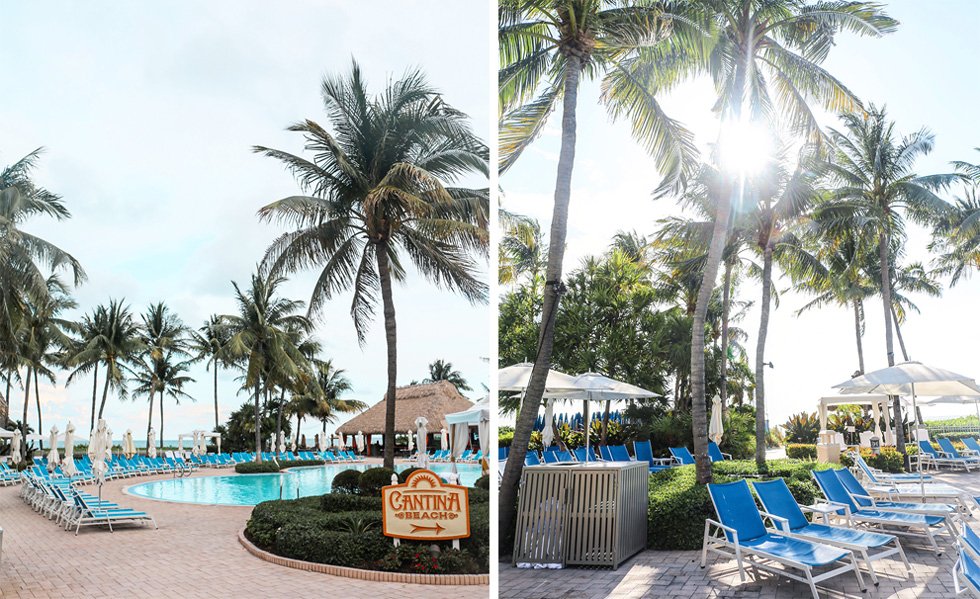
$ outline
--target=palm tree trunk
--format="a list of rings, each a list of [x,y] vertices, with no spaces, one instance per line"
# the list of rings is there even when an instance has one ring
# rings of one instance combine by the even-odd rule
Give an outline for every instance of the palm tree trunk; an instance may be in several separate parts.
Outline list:
[[[214,391],[214,399],[215,421],[215,431],[220,425],[219,416],[218,393],[218,364],[215,360],[214,367],[214,379],[213,383]]]
[[[152,427],[153,409],[155,401],[155,392],[151,390],[149,398],[148,423],[146,439],[146,447],[149,448],[149,441],[150,431]]]
[[[891,282],[889,258],[889,238],[886,230],[882,230],[879,234],[879,257],[881,268],[881,292],[885,325],[886,355],[889,368],[894,365],[894,351],[892,335],[891,298]],[[895,395],[892,399],[895,424],[894,429],[897,448],[907,459],[906,452],[901,402],[899,396]]]
[[[43,435],[42,414],[39,396],[39,388],[37,370],[35,369],[33,374],[34,384],[34,391],[36,403],[36,408],[38,420],[38,433]],[[43,451],[44,447],[43,440],[39,440],[39,448]]]
[[[98,362],[96,361],[93,368],[93,379],[92,402],[91,407],[90,432],[95,429],[95,415],[97,396],[97,384]]]
[[[104,385],[102,397],[98,412],[98,419],[102,420],[105,405],[107,400],[107,394],[111,378],[107,372],[107,376]]]
[[[765,383],[765,347],[768,330],[771,297],[772,277],[772,246],[767,239],[763,254],[762,299],[760,314],[760,322],[757,342],[755,372],[756,378],[756,447],[755,456],[757,467],[761,470],[765,470],[766,436]]]
[[[729,322],[731,295],[731,279],[733,266],[730,261],[725,261],[723,296],[723,303],[721,341],[720,387],[720,398],[723,415],[727,406],[728,392],[728,379],[727,375],[728,361],[729,331]]]
[[[26,375],[25,394],[22,423],[22,433],[24,437],[24,442],[26,446],[26,440],[28,424],[28,412],[30,395],[31,381],[31,375],[32,369],[28,366]]]
[[[906,349],[903,336],[901,332],[900,323],[893,305],[891,308],[891,314],[894,324],[896,336],[897,336],[904,361],[908,362],[910,359]]]
[[[607,445],[608,428],[610,416],[611,401],[607,400],[605,403],[603,416],[601,425],[600,438],[600,445]]]
[[[387,370],[386,409],[384,438],[384,468],[394,468],[394,462],[397,360],[395,310],[393,303],[390,268],[387,253],[387,243],[380,243],[376,248],[376,253],[382,294],[387,350]]]
[[[256,380],[254,397],[255,437],[255,444],[256,462],[262,462],[261,450],[262,448],[261,441],[261,425],[260,402],[260,385],[259,380]]]
[[[578,88],[582,65],[579,56],[569,55],[566,63],[563,95],[562,134],[549,243],[549,251],[543,299],[538,351],[517,419],[510,455],[501,481],[498,520],[500,533],[505,539],[511,536],[516,504],[517,491],[531,434],[542,398],[553,349],[555,319],[562,290],[562,272],[576,143],[576,115]]]
[[[162,453],[164,446],[164,393],[162,389],[160,392],[160,433],[160,449]]]
[[[863,352],[861,318],[861,300],[855,300],[853,304],[855,320],[855,326],[856,344],[859,362],[859,371],[862,375],[865,371],[865,368]]]

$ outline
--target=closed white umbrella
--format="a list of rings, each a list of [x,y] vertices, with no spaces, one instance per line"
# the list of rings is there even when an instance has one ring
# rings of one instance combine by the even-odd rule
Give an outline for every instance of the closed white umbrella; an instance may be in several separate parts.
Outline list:
[[[278,451],[280,454],[286,452],[286,445],[285,440],[284,431],[279,431],[278,446]]]
[[[317,446],[318,450],[322,453],[326,451],[327,447],[327,440],[325,434],[319,434],[317,437]]]
[[[299,434],[298,430],[297,432],[293,437],[291,443],[291,450],[292,452],[296,452],[298,446],[297,439]]]
[[[413,451],[414,447],[414,443],[413,434],[411,430],[410,429],[407,433],[408,452],[410,453]]]
[[[201,454],[200,432],[195,430],[192,434],[192,443],[191,454],[194,456],[200,456]]]
[[[48,461],[47,468],[48,472],[53,472],[60,462],[60,457],[57,448],[57,441],[59,433],[57,426],[51,426],[49,439],[50,449],[47,457]]]
[[[708,434],[709,439],[720,445],[724,432],[722,416],[721,401],[719,396],[714,396]]]
[[[75,426],[69,421],[66,427],[64,441],[64,457],[62,463],[62,472],[67,476],[71,477],[77,474],[77,468],[74,461],[73,454]]]
[[[440,445],[442,450],[449,450],[449,441],[447,429],[443,428],[440,431]]]
[[[106,463],[106,459],[110,454],[111,447],[107,439],[107,428],[104,419],[99,419],[96,427],[91,433],[88,450],[88,455],[92,463],[92,471],[95,477],[95,481],[100,487],[101,494],[101,485],[105,482],[105,478],[108,468]]]
[[[339,433],[337,435],[337,445],[338,449],[342,451],[346,449],[344,435]]]
[[[155,429],[151,427],[148,434],[147,441],[147,456],[152,459],[155,459],[156,455],[156,449],[155,445],[156,440],[155,435],[156,437]]]
[[[106,455],[106,459],[111,459],[113,455],[112,453],[113,443],[113,434],[112,429],[107,427],[105,432],[106,440],[106,448],[107,446]]]
[[[864,374],[834,386],[844,394],[869,393],[882,393],[890,395],[911,395],[913,406],[913,420],[917,422],[916,399],[917,395],[934,396],[980,396],[980,387],[973,378],[943,369],[927,366],[919,362],[905,362],[894,366]],[[895,414],[896,424],[902,421],[901,414]]]
[[[14,431],[11,441],[11,459],[14,464],[18,464],[23,461],[22,452],[22,434],[19,429]]]
[[[427,468],[428,464],[427,445],[427,429],[426,429],[428,422],[425,417],[418,417],[415,422],[417,429],[417,444],[418,448],[417,465],[420,468]]]
[[[363,453],[365,445],[365,439],[364,435],[362,431],[358,431],[356,435],[354,440],[356,449],[358,453]]]
[[[553,417],[555,399],[548,399],[546,402],[546,407],[543,427],[542,432],[542,444],[545,449],[551,446],[554,440]],[[483,443],[481,439],[481,444]]]
[[[136,453],[135,445],[133,439],[133,435],[131,429],[127,429],[123,439],[123,453],[127,459],[131,459]]]

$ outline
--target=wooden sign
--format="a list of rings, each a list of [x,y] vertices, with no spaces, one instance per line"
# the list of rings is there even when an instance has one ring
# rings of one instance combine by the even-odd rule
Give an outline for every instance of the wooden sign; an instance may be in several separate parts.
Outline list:
[[[382,487],[383,510],[383,535],[399,539],[434,541],[466,538],[470,536],[468,489],[463,486],[444,483],[438,475],[428,470],[418,470],[411,473],[403,484]]]

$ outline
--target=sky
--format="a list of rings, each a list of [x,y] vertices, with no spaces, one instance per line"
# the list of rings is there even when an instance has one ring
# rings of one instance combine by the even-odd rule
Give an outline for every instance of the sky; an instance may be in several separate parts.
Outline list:
[[[877,39],[842,34],[824,65],[866,103],[885,104],[899,131],[907,134],[927,126],[936,136],[935,150],[917,163],[920,175],[951,171],[950,160],[980,161],[980,131],[974,117],[978,85],[972,58],[980,51],[975,25],[980,21],[980,3],[948,0],[931,1],[897,0],[885,3],[887,12],[902,23],[896,33]],[[626,122],[612,123],[600,103],[598,83],[583,84],[578,107],[577,153],[573,178],[565,266],[566,273],[580,265],[582,258],[604,252],[616,231],[633,229],[648,235],[656,231],[655,220],[682,212],[671,199],[651,200],[651,192],[659,181],[654,163],[632,139]],[[833,385],[847,380],[858,367],[851,311],[830,307],[795,316],[807,298],[786,291],[771,315],[765,358],[775,366],[766,370],[767,413],[771,423],[780,425],[792,413],[815,411],[818,398],[834,394]],[[978,378],[980,369],[974,348],[980,325],[974,316],[980,276],[946,290],[941,299],[915,297],[922,314],[911,314],[902,329],[911,359]],[[560,139],[560,120],[556,114],[542,135],[501,180],[505,208],[537,218],[548,231]],[[661,99],[667,114],[684,122],[695,134],[701,149],[716,138],[717,124],[711,113],[714,94],[710,83],[703,79],[688,83]],[[880,300],[866,304],[867,324],[864,340],[866,372],[887,366]],[[909,261],[929,262],[927,232],[912,227],[906,247]],[[739,325],[750,333],[746,347],[754,360],[759,313],[753,308]],[[973,405],[924,408],[924,418],[974,414]],[[761,288],[750,281],[743,284],[739,299],[760,302]],[[776,284],[781,291],[790,286],[784,278]],[[902,358],[896,339],[895,350],[898,362]],[[828,116],[824,124],[835,126],[834,119]]]
[[[486,3],[427,0],[355,2],[238,1],[135,3],[121,1],[6,5],[0,57],[7,82],[17,82],[0,99],[0,164],[9,164],[41,145],[46,148],[34,180],[62,197],[73,215],[69,221],[31,220],[23,228],[60,246],[82,261],[89,280],[74,291],[81,312],[114,298],[124,298],[136,313],[163,299],[189,326],[200,327],[211,313],[233,313],[232,280],[245,285],[268,244],[283,230],[257,221],[256,209],[299,190],[292,177],[275,161],[250,152],[256,144],[302,153],[302,135],[284,131],[292,122],[308,118],[328,124],[318,90],[323,74],[347,73],[355,57],[375,92],[410,68],[421,68],[449,103],[471,116],[473,129],[485,140],[493,134],[488,73],[490,12]],[[414,274],[394,291],[399,337],[398,384],[424,379],[431,361],[446,359],[470,382],[472,399],[483,396],[488,379],[489,309],[438,289]],[[326,357],[345,370],[354,388],[347,396],[373,404],[381,400],[386,385],[384,323],[376,320],[363,347],[359,347],[349,312],[351,296],[346,292],[328,304],[316,331]],[[63,372],[55,385],[41,384],[45,433],[54,423],[63,431],[68,420],[87,431],[91,397],[91,376],[66,387]],[[213,425],[212,375],[201,364],[191,371],[197,381],[186,389],[196,401],[166,402],[164,438]],[[122,401],[110,394],[105,417],[118,438],[128,428],[141,440],[147,427],[147,398]],[[219,375],[221,420],[247,400],[231,371]],[[316,271],[293,277],[281,292],[288,297],[308,301]],[[23,395],[14,398],[10,417],[20,420]],[[310,437],[321,429],[319,422],[306,422],[302,431]],[[486,187],[487,181],[472,177],[461,184]],[[33,400],[29,420],[36,427]]]

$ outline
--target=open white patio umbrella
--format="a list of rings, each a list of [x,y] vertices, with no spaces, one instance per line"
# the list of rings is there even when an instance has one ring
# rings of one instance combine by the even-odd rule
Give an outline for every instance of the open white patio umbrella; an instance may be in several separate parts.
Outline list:
[[[978,420],[980,420],[980,396],[939,396],[941,397],[931,398],[923,401],[923,405],[966,405],[973,404],[975,407],[977,412]]]
[[[73,454],[75,426],[69,421],[66,427],[64,439],[64,457],[62,463],[62,471],[66,476],[71,477],[77,474],[77,468],[74,461]]]
[[[533,367],[533,363],[521,363],[503,368],[498,370],[498,389],[502,392],[521,392],[525,390],[529,383]],[[546,389],[551,391],[572,390],[576,389],[575,377],[552,369],[548,373],[546,381]]]
[[[835,386],[842,394],[871,393],[881,393],[889,395],[911,395],[913,407],[913,421],[918,422],[916,403],[917,395],[930,396],[973,396],[980,395],[980,387],[973,378],[943,369],[927,366],[915,361],[901,363],[891,367],[874,371],[851,379]],[[901,414],[895,414],[896,425],[902,421]]]
[[[47,468],[48,472],[53,472],[60,462],[60,456],[57,447],[57,443],[59,432],[57,426],[51,426],[49,439],[50,449],[47,457],[48,461]]]
[[[413,434],[411,430],[410,429],[407,433],[408,453],[409,451],[410,455],[414,448],[414,439]]]
[[[440,449],[445,450],[449,450],[449,441],[448,432],[444,427],[440,431]]]
[[[131,429],[127,429],[126,433],[124,434],[123,441],[123,453],[127,459],[131,459],[136,453],[135,445],[133,439],[133,435]]]
[[[23,461],[22,452],[22,432],[18,429],[13,432],[11,440],[11,460],[13,464],[18,464]]]
[[[146,452],[148,457],[155,460],[156,454],[156,436],[155,429],[151,427],[148,434],[147,441],[147,445]]]
[[[720,397],[716,396],[715,397],[712,402],[712,409],[708,435],[709,439],[720,445],[724,432],[722,416],[721,402]]]
[[[92,471],[95,477],[95,481],[99,486],[100,502],[101,500],[101,488],[104,483],[108,467],[106,463],[106,459],[111,456],[111,442],[108,437],[108,431],[106,423],[103,419],[99,419],[96,427],[91,433],[88,450],[88,455],[92,463]]]
[[[620,381],[598,373],[585,373],[574,378],[575,389],[563,395],[568,399],[583,399],[586,448],[586,456],[590,456],[590,429],[589,402],[594,401],[604,401],[634,399],[658,397],[658,394],[634,385]]]
[[[424,417],[419,416],[415,421],[415,424],[417,428],[417,444],[418,448],[417,465],[420,468],[427,468],[428,464],[427,445],[427,428],[428,420]]]
[[[365,439],[364,435],[362,431],[358,431],[354,438],[356,451],[363,454],[365,445]]]

